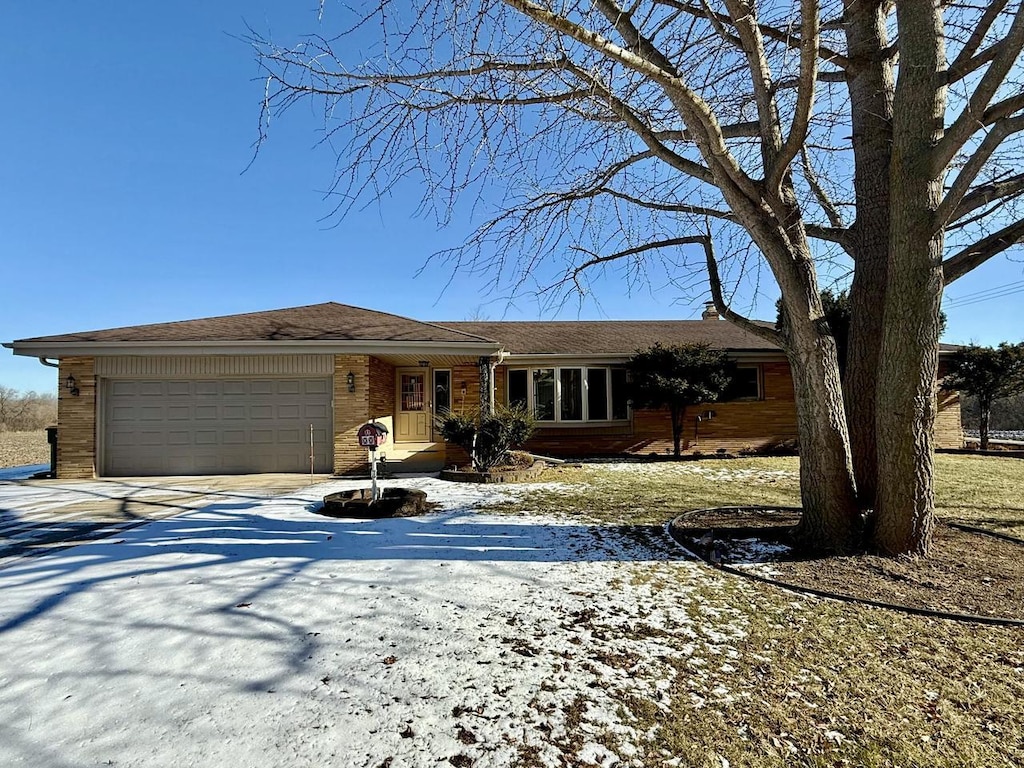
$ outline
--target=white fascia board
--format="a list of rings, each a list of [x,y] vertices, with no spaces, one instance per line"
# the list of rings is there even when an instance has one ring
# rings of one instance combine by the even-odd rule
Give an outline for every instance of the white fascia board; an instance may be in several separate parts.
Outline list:
[[[480,343],[453,343],[422,341],[398,342],[378,341],[303,340],[297,341],[128,342],[12,342],[8,345],[16,355],[57,358],[75,356],[93,357],[100,356],[224,355],[327,354],[435,354],[491,357],[499,353],[501,345]]]

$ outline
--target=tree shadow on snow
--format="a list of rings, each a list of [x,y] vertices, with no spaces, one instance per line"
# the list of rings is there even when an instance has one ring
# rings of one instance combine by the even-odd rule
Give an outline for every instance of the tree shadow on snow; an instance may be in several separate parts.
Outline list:
[[[645,562],[677,559],[680,553],[660,526],[622,526],[548,523],[512,516],[477,516],[470,506],[420,517],[367,520],[328,518],[314,513],[321,503],[279,497],[213,504],[178,516],[151,521],[101,540],[66,548],[45,556],[17,561],[0,571],[0,592],[7,586],[44,588],[48,593],[31,606],[0,619],[0,635],[56,608],[74,595],[111,583],[132,587],[144,576],[180,574],[183,581],[215,566],[235,565],[259,568],[266,577],[259,586],[239,600],[236,592],[224,607],[229,609],[274,589],[317,563],[391,562],[400,579],[402,561],[476,562],[499,567],[504,563]],[[276,507],[271,515],[262,511],[263,506]],[[448,576],[439,569],[438,579]]]

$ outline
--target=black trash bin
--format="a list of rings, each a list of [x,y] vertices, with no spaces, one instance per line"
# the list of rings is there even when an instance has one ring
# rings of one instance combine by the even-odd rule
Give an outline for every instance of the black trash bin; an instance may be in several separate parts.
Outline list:
[[[50,477],[56,478],[58,428],[57,426],[46,426],[47,440],[50,447]]]

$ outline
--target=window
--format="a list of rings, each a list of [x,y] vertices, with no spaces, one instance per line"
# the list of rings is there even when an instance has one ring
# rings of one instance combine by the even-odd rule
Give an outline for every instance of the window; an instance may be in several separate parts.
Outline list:
[[[434,382],[434,412],[438,414],[442,414],[451,410],[451,370],[436,370],[433,372]]]
[[[626,369],[610,369],[609,371],[611,382],[611,418],[614,420],[623,420],[628,418],[629,412],[629,405],[627,395],[627,391]]]
[[[564,421],[583,421],[583,391],[582,376],[583,370],[579,368],[561,368],[560,373],[560,413],[559,420]]]
[[[510,370],[508,373],[508,402],[510,407],[515,407],[528,408],[529,397],[528,396],[528,377],[529,371],[522,369]]]
[[[422,373],[414,374],[401,374],[401,402],[400,407],[402,411],[424,411],[424,385],[425,375]]]
[[[737,400],[757,400],[761,398],[760,385],[760,366],[741,366],[736,369],[731,383],[723,397],[722,401]]]
[[[513,369],[508,370],[507,400],[509,405],[529,408],[538,422],[570,424],[592,422],[625,421],[629,418],[625,370],[621,368],[601,367],[551,367],[553,368]]]
[[[589,368],[587,372],[587,399],[588,419],[593,420],[606,420],[608,416],[608,370],[603,368]]]
[[[555,386],[554,369],[538,369],[533,371],[534,385],[533,389],[534,411],[534,418],[539,421],[553,421],[555,417]]]

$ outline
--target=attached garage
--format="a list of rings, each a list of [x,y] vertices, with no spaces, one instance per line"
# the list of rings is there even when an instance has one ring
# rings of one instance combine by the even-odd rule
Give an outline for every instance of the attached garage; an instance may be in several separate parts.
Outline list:
[[[333,357],[324,355],[281,355],[277,356],[111,357],[97,359],[97,471],[102,476],[200,474],[234,474],[264,472],[310,472],[311,438],[315,472],[326,473],[333,470]]]
[[[332,467],[331,378],[290,377],[286,378],[156,380],[139,379],[112,379],[105,382],[103,388],[102,474],[109,476],[139,475],[222,474],[261,472],[306,472],[310,471],[311,437],[315,472],[330,472]]]

